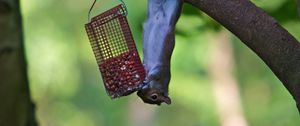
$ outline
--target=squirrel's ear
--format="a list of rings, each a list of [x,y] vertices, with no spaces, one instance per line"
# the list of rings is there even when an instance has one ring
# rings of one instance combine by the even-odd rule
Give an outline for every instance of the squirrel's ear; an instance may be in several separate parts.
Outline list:
[[[163,96],[163,100],[162,98],[163,102],[164,102],[169,105],[171,104],[171,100],[170,97],[166,96]]]

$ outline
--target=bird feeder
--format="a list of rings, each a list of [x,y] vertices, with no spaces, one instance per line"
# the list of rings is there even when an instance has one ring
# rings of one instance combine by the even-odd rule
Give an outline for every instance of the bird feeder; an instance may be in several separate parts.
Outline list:
[[[123,3],[92,18],[85,26],[86,31],[92,48],[103,80],[106,91],[111,98],[115,98],[128,95],[138,90],[142,87],[142,83],[145,77],[145,71],[141,61],[139,57],[129,25],[126,17],[127,15],[127,10],[125,4]],[[95,3],[94,2],[90,10],[89,15]]]

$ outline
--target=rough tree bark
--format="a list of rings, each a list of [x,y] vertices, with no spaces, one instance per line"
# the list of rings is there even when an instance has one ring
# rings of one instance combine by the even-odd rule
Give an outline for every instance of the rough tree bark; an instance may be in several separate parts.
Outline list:
[[[281,81],[291,94],[297,103],[298,111],[300,111],[300,44],[292,35],[276,22],[276,20],[270,16],[261,9],[255,6],[251,1],[247,0],[184,0],[188,3],[198,8],[206,13],[217,21],[234,34],[245,44],[257,54],[269,67],[274,73]]]
[[[30,99],[29,87],[28,82],[26,70],[26,66],[22,33],[21,17],[20,13],[19,0],[0,0],[0,95],[1,99],[0,104],[0,126],[35,126],[36,124],[34,116],[34,106]]]

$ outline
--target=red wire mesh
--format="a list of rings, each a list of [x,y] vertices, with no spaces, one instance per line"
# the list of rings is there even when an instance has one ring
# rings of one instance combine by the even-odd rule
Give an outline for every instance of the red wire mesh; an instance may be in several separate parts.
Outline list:
[[[138,54],[127,20],[125,15],[125,10],[122,4],[117,6],[95,17],[93,17],[91,21],[85,25],[86,30],[95,56],[102,76],[107,93],[113,98],[129,95],[140,88],[145,77],[145,71]]]

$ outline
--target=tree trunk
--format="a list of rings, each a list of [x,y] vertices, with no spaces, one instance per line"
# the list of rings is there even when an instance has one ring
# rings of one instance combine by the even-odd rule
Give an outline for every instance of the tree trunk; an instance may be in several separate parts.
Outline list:
[[[233,74],[233,70],[235,65],[234,54],[233,56],[233,51],[230,39],[230,35],[228,31],[222,30],[219,34],[214,34],[217,36],[211,41],[208,43],[212,44],[211,48],[211,52],[209,57],[209,74],[212,81],[213,92],[215,97],[216,105],[218,109],[218,114],[220,117],[220,126],[248,126],[246,119],[244,116],[242,107],[241,102],[239,90],[239,86],[236,79]]]
[[[247,0],[184,0],[187,2],[203,11],[213,18],[229,30],[234,34],[245,44],[257,54],[269,67],[281,81],[291,94],[296,101],[297,102],[298,110],[300,110],[300,44],[292,35],[276,22],[276,20],[267,14],[261,9],[255,6],[251,1]]]
[[[34,110],[34,104],[31,102],[30,97],[28,81],[27,77],[26,64],[24,52],[24,47],[23,42],[21,18],[20,12],[19,1],[17,0],[0,0],[0,79],[0,95],[1,99],[0,108],[0,126],[36,126]]]
[[[154,119],[155,121],[156,108],[152,106],[148,105],[146,105],[138,99],[131,99],[129,103],[129,114],[128,116],[129,124],[127,125],[132,126],[153,126],[155,123]]]
[[[298,15],[300,19],[300,0],[298,0],[297,3]]]

